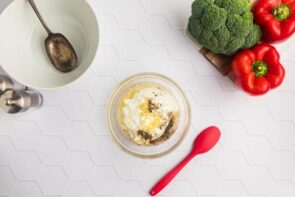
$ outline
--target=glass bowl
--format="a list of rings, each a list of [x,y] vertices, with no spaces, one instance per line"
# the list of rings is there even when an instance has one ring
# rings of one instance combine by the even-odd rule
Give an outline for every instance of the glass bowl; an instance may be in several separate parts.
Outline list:
[[[162,75],[154,73],[142,73],[128,78],[121,82],[110,97],[107,107],[107,121],[109,130],[115,142],[126,152],[134,156],[142,158],[154,158],[159,157],[165,155],[169,153],[177,147],[182,141],[186,135],[188,131],[190,125],[191,119],[191,113],[190,106],[186,97],[184,93],[178,85],[172,80]],[[146,146],[137,144],[130,139],[122,132],[117,119],[118,115],[118,111],[119,103],[126,91],[135,85],[140,83],[155,83],[160,85],[167,89],[175,98],[179,106],[179,121],[177,129],[173,135],[168,139],[162,143],[158,145]]]

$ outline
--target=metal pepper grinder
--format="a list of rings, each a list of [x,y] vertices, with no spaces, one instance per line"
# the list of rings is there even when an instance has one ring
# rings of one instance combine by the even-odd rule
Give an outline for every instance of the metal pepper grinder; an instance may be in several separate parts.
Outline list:
[[[2,75],[0,75],[0,97],[6,90],[13,89],[14,87],[13,81],[8,77],[3,75]]]
[[[8,113],[13,114],[27,111],[41,108],[41,107],[43,103],[43,98],[41,94],[37,92],[30,90],[22,90],[18,91],[14,90],[6,90],[2,95],[0,98],[0,105],[3,110]]]

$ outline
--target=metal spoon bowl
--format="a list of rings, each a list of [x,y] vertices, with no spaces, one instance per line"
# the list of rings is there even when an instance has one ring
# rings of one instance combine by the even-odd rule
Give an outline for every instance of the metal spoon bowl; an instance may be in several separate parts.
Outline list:
[[[77,55],[73,47],[66,37],[63,35],[59,33],[52,33],[52,32],[48,27],[38,10],[34,2],[34,0],[28,0],[31,6],[38,17],[43,26],[47,32],[48,36],[45,41],[45,46],[47,54],[51,62],[55,67],[58,70],[65,73],[70,72],[74,70],[78,67],[78,60]]]

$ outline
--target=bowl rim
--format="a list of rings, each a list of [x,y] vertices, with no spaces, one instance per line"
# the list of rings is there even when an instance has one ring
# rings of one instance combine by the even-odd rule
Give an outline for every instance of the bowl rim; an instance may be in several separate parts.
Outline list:
[[[111,94],[110,98],[108,100],[106,110],[107,119],[106,119],[108,130],[111,134],[113,141],[118,145],[120,149],[129,154],[135,157],[143,159],[155,159],[167,155],[177,148],[183,141],[185,137],[186,137],[191,126],[191,107],[187,97],[185,93],[179,85],[172,79],[162,74],[157,73],[153,72],[142,72],[128,77],[121,81],[116,87]],[[113,126],[111,122],[111,113],[112,115],[111,109],[115,99],[117,95],[121,88],[122,87],[130,82],[130,81],[142,78],[144,77],[156,77],[159,79],[163,80],[163,79],[171,83],[172,83],[181,94],[184,100],[184,102],[187,112],[188,117],[185,121],[185,127],[183,128],[183,132],[181,136],[173,146],[172,146],[168,149],[162,152],[156,154],[148,155],[143,155],[132,151],[125,147],[120,141],[115,134]]]
[[[89,8],[90,8],[90,12],[92,12],[95,22],[97,26],[97,35],[98,33],[97,41],[94,53],[94,55],[91,61],[84,71],[80,74],[74,79],[73,80],[62,85],[50,87],[42,87],[34,85],[29,84],[20,80],[15,77],[14,76],[14,75],[7,71],[5,64],[1,63],[1,65],[0,65],[4,72],[12,78],[17,82],[27,87],[38,90],[42,91],[53,90],[57,90],[69,87],[72,84],[77,81],[83,76],[85,75],[85,73],[89,71],[97,55],[100,45],[99,46],[100,40],[100,28],[98,20],[98,17],[94,11],[93,6],[92,7],[88,0],[81,0],[84,1]],[[10,7],[17,3],[17,0],[14,0],[8,4],[4,10],[0,14],[0,21],[4,19],[3,18],[2,16],[7,12]]]

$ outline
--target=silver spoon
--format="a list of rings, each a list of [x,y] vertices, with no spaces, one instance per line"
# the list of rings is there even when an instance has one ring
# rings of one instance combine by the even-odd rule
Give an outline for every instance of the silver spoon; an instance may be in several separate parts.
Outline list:
[[[39,12],[34,2],[34,0],[28,0],[31,6],[38,17],[43,26],[47,32],[48,36],[45,41],[45,46],[47,54],[51,62],[56,68],[58,70],[62,72],[68,72],[72,71],[78,67],[78,60],[77,55],[73,47],[66,37],[59,33],[52,33],[52,32],[48,27]]]

